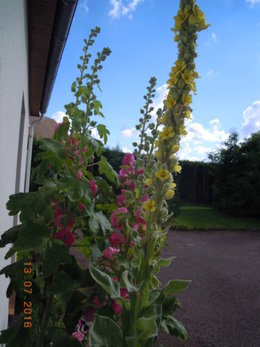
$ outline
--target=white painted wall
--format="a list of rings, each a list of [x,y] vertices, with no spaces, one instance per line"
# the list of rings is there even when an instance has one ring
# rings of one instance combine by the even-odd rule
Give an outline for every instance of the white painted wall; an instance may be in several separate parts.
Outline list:
[[[20,187],[19,191],[23,191],[24,187],[25,170],[26,162],[26,151],[28,136],[29,119],[28,100],[28,61],[27,50],[27,27],[26,0],[1,0],[0,3],[0,235],[6,230],[13,226],[13,217],[8,216],[6,205],[9,195],[14,194],[16,181],[17,159],[20,121],[21,117],[22,101],[24,96],[25,114],[25,118],[21,166]],[[5,294],[8,282],[2,274],[0,277],[0,331],[7,327],[8,317],[8,301]],[[0,249],[0,267],[1,269],[11,262],[3,260],[7,249]]]

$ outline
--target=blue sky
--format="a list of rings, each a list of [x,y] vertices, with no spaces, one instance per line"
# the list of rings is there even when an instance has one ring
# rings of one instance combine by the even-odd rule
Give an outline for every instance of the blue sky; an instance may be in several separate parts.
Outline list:
[[[173,40],[173,34],[170,28],[174,26],[173,17],[178,12],[179,0],[80,0],[78,5],[64,52],[46,116],[61,121],[64,111],[64,104],[74,101],[70,89],[71,85],[78,73],[77,66],[83,45],[83,39],[89,35],[90,29],[96,26],[101,27],[101,32],[92,51],[100,50],[105,46],[111,47],[112,53],[105,63],[100,75],[102,92],[97,98],[102,102],[105,119],[100,121],[106,124],[111,133],[108,144],[111,148],[118,145],[125,151],[132,151],[131,143],[136,139],[135,125],[138,121],[140,109],[143,105],[143,99],[149,79],[154,75],[157,79],[157,90],[154,107],[160,106],[167,90],[165,85],[170,69],[177,57],[177,48]],[[188,134],[182,141],[179,155],[180,159],[201,160],[207,159],[207,153],[220,147],[232,131],[238,131],[241,139],[260,129],[260,0],[198,0],[199,5],[205,13],[207,20],[211,25],[209,29],[199,34],[198,47],[197,70],[201,78],[197,80],[197,94],[193,99],[193,119],[187,123]]]

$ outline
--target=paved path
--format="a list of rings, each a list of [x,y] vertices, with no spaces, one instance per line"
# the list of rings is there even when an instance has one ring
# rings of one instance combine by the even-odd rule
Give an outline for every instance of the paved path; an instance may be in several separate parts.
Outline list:
[[[189,334],[189,340],[184,344],[174,338],[167,335],[160,335],[157,346],[161,343],[166,347],[260,347],[260,232],[227,232],[221,231],[199,232],[190,232],[170,231],[167,240],[169,245],[164,252],[164,257],[173,255],[177,257],[167,269],[162,270],[159,277],[164,284],[169,280],[175,278],[192,280],[191,286],[178,296],[183,306],[176,315],[184,324]]]

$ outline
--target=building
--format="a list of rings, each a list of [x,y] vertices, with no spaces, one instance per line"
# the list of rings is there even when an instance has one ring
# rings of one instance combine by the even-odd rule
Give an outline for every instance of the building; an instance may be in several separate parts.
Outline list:
[[[47,109],[59,64],[74,15],[78,0],[0,0],[0,162],[0,235],[5,231],[19,222],[17,216],[9,217],[6,207],[9,195],[27,190],[30,171],[30,162],[34,124],[30,122],[30,115],[42,120]],[[5,295],[9,280],[0,275],[0,331],[6,328],[8,323],[8,307],[9,303]],[[0,249],[0,269],[9,263],[4,259],[7,249]]]

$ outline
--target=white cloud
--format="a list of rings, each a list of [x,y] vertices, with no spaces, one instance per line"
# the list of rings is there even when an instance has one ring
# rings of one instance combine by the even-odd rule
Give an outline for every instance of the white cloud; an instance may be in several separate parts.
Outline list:
[[[109,16],[113,17],[114,18],[120,18],[121,16],[125,16],[127,15],[130,19],[132,18],[132,14],[135,10],[138,4],[144,0],[128,0],[127,2],[122,0],[110,0],[111,6],[112,4],[112,8],[109,12]]]
[[[137,134],[137,130],[134,128],[128,128],[121,130],[121,136],[123,136],[125,138],[129,138],[133,137]]]
[[[58,123],[62,123],[63,119],[63,117],[67,116],[66,115],[65,112],[61,111],[58,111],[52,115],[51,118],[52,119],[53,119]]]
[[[81,9],[86,13],[90,12],[89,11],[88,3],[87,0],[80,0],[79,4],[79,8]]]
[[[134,151],[131,151],[128,147],[124,146],[123,145],[122,150],[124,153],[131,153]]]
[[[207,128],[200,123],[196,122],[192,119],[186,122],[187,136],[183,137],[181,141],[181,148],[178,154],[179,158],[183,160],[185,159],[188,160],[197,161],[206,160],[208,156],[208,153],[212,152],[223,145],[224,141],[228,140],[229,133],[222,130],[219,119],[215,118],[209,122],[210,126]]]
[[[91,134],[95,139],[100,140],[102,139],[100,137],[98,131],[96,128],[92,128],[94,129],[91,129]]]
[[[213,70],[211,69],[210,69],[207,74],[209,77],[213,74]]]
[[[215,33],[212,33],[211,36],[212,39],[215,43],[217,41],[217,37]]]
[[[157,116],[156,113],[159,108],[163,109],[163,102],[166,97],[168,93],[167,85],[166,83],[156,89],[156,96],[152,105],[153,108],[154,106],[154,109],[151,113],[153,121],[156,121]]]
[[[260,4],[260,0],[246,0],[246,2],[250,4],[252,7],[257,4]]]
[[[260,100],[253,102],[253,104],[246,109],[243,113],[244,122],[243,122],[241,131],[243,136],[247,137],[248,136],[252,133],[260,130]]]

